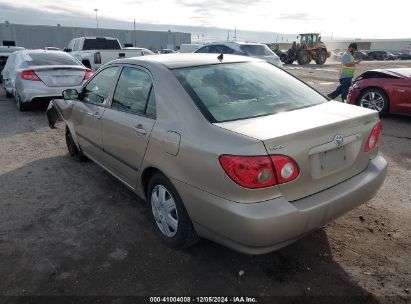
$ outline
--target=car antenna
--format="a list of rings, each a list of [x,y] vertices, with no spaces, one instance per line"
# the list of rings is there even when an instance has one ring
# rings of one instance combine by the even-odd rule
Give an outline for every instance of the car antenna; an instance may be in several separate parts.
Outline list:
[[[223,58],[223,53],[222,53],[216,58],[221,62],[222,62]]]

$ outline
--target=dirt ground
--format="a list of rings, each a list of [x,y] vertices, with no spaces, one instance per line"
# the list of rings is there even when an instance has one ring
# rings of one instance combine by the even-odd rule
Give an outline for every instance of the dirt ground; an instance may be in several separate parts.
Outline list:
[[[64,139],[64,126],[60,123],[57,130],[48,129],[44,107],[19,114],[13,100],[0,94],[0,295],[7,296],[115,296],[109,300],[118,304],[117,296],[174,296],[199,295],[258,296],[260,301],[271,302],[282,297],[307,296],[330,303],[340,300],[345,303],[358,302],[410,303],[411,274],[411,118],[391,115],[383,119],[383,134],[380,152],[389,162],[388,174],[384,185],[374,199],[332,223],[281,250],[261,256],[246,256],[205,240],[185,251],[175,251],[166,247],[154,233],[147,218],[145,204],[112,176],[92,162],[76,163],[68,157]],[[284,68],[324,93],[328,93],[337,86],[338,64],[326,64],[321,67],[310,65],[303,68],[297,65],[289,65]],[[363,62],[358,71],[381,67],[411,67],[411,62]],[[12,302],[18,299],[12,297],[4,301]]]

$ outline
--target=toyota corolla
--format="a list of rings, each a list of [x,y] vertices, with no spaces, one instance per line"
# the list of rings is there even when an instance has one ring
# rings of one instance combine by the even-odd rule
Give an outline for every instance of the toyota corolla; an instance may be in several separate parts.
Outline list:
[[[377,192],[385,179],[387,163],[378,153],[382,129],[377,111],[326,100],[324,96],[279,68],[259,59],[230,55],[202,54],[173,54],[116,60],[102,67],[84,86],[80,92],[70,89],[63,92],[64,99],[52,100],[47,111],[50,126],[54,127],[57,119],[62,119],[66,126],[66,139],[69,155],[77,160],[91,159],[147,201],[151,221],[159,236],[171,247],[184,248],[194,244],[201,236],[241,252],[252,254],[266,253],[285,246],[371,199]]]

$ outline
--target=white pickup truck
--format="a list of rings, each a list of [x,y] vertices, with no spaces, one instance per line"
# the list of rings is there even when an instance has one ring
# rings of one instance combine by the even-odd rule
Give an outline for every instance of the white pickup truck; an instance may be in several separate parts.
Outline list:
[[[69,53],[87,67],[93,70],[98,70],[103,65],[113,60],[121,58],[126,58],[139,56],[153,54],[150,50],[142,48],[122,48],[122,47],[118,39],[109,37],[79,37],[71,40],[67,47],[63,50]]]

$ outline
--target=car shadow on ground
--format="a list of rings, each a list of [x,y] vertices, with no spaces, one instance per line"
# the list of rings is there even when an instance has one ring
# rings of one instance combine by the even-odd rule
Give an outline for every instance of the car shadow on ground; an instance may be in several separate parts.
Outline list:
[[[348,303],[357,300],[373,303],[378,301],[351,279],[349,274],[334,260],[326,233],[322,229],[315,231],[290,246],[269,254],[258,256],[247,256],[228,249],[209,241],[203,240],[192,248],[182,251],[174,251],[164,245],[152,227],[147,217],[145,203],[109,174],[92,162],[76,163],[66,155],[34,161],[10,172],[0,173],[0,273],[7,275],[0,280],[0,295],[109,295],[113,296],[140,295],[152,296],[169,295],[182,296],[186,295],[267,296],[328,296],[331,302],[341,299]]]

